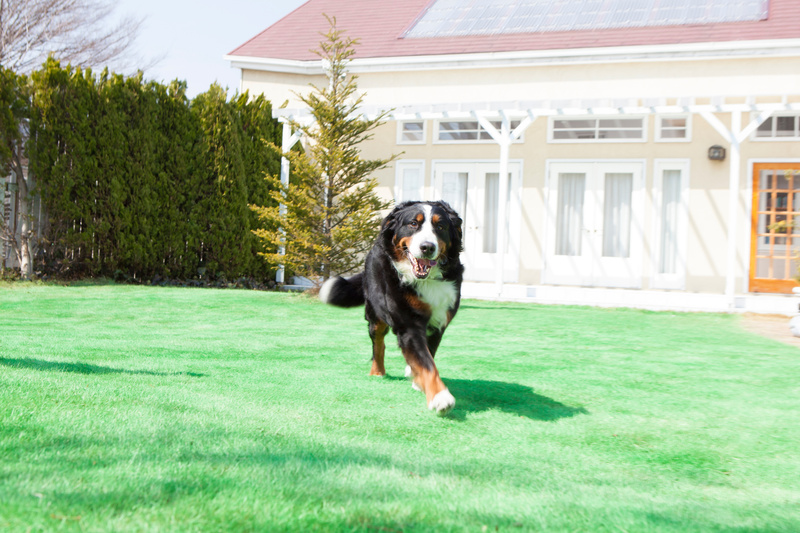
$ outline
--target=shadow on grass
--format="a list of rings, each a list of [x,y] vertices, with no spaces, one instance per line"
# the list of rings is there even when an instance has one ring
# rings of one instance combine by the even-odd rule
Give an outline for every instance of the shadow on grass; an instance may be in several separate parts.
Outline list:
[[[464,420],[467,414],[493,410],[498,410],[534,420],[545,421],[554,421],[559,419],[572,417],[581,414],[589,414],[584,407],[571,407],[545,396],[536,394],[532,388],[514,383],[484,380],[444,379],[446,385],[456,399],[456,405],[454,409],[448,416],[456,420]]]
[[[193,377],[203,377],[204,374],[189,372],[162,372],[143,370],[129,370],[82,363],[55,362],[29,358],[17,359],[0,357],[0,365],[17,368],[22,368],[45,371],[71,372],[85,374],[122,374],[162,376],[170,376],[185,375]]]

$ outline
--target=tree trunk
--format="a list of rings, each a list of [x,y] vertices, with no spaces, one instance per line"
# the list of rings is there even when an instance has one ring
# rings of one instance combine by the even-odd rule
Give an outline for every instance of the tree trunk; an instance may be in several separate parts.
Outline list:
[[[24,175],[20,159],[17,155],[15,163],[12,166],[16,176],[18,200],[18,209],[17,214],[20,222],[19,229],[20,236],[17,251],[20,268],[21,277],[26,280],[30,280],[33,275],[33,270],[30,238],[32,231],[30,208],[29,190],[27,181]]]
[[[332,189],[332,178],[327,170],[323,175],[326,184],[324,192],[324,203],[325,215],[323,233],[328,244],[331,244],[332,240],[331,233],[331,219],[333,202],[331,193]],[[331,263],[328,259],[329,253],[325,255],[322,267],[323,278],[323,282],[326,281],[333,276],[331,269]]]

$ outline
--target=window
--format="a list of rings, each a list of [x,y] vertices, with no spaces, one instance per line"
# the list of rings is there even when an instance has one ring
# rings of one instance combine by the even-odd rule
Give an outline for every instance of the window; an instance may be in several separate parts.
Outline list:
[[[395,197],[396,203],[415,200],[424,200],[424,161],[412,160],[405,160],[403,161],[398,161],[396,168],[396,174]]]
[[[800,139],[800,116],[792,114],[776,114],[764,121],[757,129],[755,135],[755,139],[774,139],[779,140]]]
[[[398,122],[398,135],[397,144],[424,144],[426,141],[426,134],[425,121],[421,120],[417,121],[402,121]]]
[[[657,118],[656,139],[659,142],[687,142],[691,140],[691,119],[689,115],[684,116],[660,116]]]
[[[582,142],[586,141],[609,142],[636,142],[645,140],[645,118],[581,118],[552,118],[550,122],[550,141],[555,142]]]
[[[443,143],[472,142],[493,142],[492,138],[488,131],[483,128],[477,120],[442,120],[437,123],[437,141]],[[489,121],[493,126],[499,130],[502,125],[501,120]],[[520,124],[519,120],[510,121],[510,127],[513,131]]]
[[[688,208],[687,204],[689,163],[685,160],[657,160],[655,164],[654,192],[656,220],[656,244],[654,257],[653,288],[670,289],[681,289],[685,287],[686,256],[688,233]]]

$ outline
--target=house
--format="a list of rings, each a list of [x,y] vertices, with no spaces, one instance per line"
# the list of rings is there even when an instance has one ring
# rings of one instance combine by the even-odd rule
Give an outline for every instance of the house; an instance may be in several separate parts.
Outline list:
[[[378,175],[383,196],[396,200],[445,198],[463,215],[465,227],[466,296],[527,299],[531,301],[696,310],[720,310],[795,313],[798,302],[791,297],[800,253],[800,3],[795,0],[511,0],[311,0],[225,56],[242,73],[241,88],[289,105],[274,112],[279,119],[305,116],[296,94],[326,83],[322,61],[312,52],[329,26],[324,14],[335,17],[338,28],[361,41],[349,67],[365,96],[364,113],[391,109],[391,118],[362,150],[367,158],[403,152],[395,164]],[[291,146],[298,138],[284,127],[284,146]]]

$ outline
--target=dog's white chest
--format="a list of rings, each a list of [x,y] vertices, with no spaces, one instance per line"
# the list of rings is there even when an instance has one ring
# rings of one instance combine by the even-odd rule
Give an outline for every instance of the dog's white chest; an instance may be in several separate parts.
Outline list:
[[[447,325],[447,312],[454,306],[457,296],[457,290],[454,282],[441,280],[424,280],[416,283],[414,288],[419,296],[420,300],[429,305],[431,310],[431,317],[428,324],[429,329],[441,329]]]

